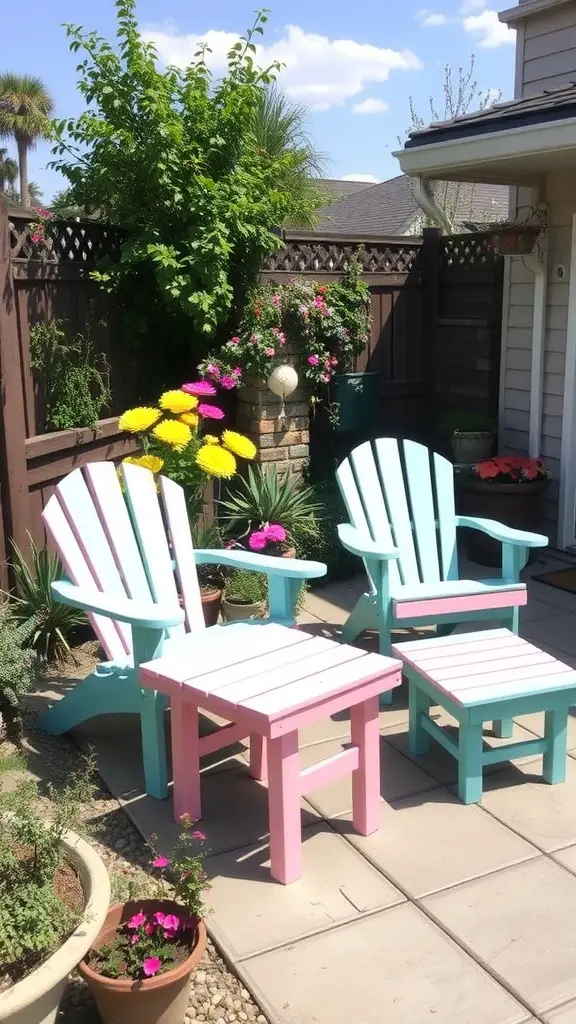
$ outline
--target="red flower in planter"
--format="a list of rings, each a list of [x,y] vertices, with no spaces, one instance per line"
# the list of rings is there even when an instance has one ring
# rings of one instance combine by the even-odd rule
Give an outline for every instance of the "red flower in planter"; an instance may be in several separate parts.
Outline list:
[[[548,472],[541,459],[519,456],[504,456],[485,460],[475,464],[472,468],[472,473],[484,481],[493,481],[497,483],[513,483],[531,481],[548,476]]]

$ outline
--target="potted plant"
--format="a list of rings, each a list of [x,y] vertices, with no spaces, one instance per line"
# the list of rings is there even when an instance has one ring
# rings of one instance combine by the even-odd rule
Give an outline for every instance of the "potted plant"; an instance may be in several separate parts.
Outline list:
[[[500,255],[529,255],[535,247],[537,237],[543,228],[537,226],[524,224],[501,224],[493,234],[492,239],[494,252]]]
[[[442,428],[449,438],[455,462],[461,465],[469,465],[490,457],[492,450],[496,431],[493,418],[486,414],[463,409],[446,410],[441,419]]]
[[[247,570],[234,569],[226,581],[222,609],[223,618],[227,621],[234,621],[263,618],[266,612],[267,592],[267,577],[263,574]]]
[[[541,533],[543,494],[549,482],[548,471],[540,459],[517,456],[504,456],[481,461],[472,466],[463,478],[460,498],[462,513],[495,520],[513,528]],[[479,531],[466,529],[466,546],[469,557],[474,561],[491,566],[501,564],[502,545]]]
[[[110,885],[105,867],[95,850],[69,827],[79,820],[83,802],[91,791],[92,763],[88,762],[72,779],[66,788],[52,797],[53,819],[37,806],[35,785],[25,780],[13,792],[2,794],[0,805],[0,1019],[7,1024],[54,1024],[69,974],[80,962],[100,929],[109,907]]]
[[[221,608],[224,585],[224,573],[219,565],[198,565],[197,572],[203,613],[205,625],[209,627],[217,624]],[[206,524],[201,520],[197,520],[192,526],[192,534],[194,547],[200,549],[219,549],[223,546],[219,528],[215,522]]]
[[[206,912],[202,898],[202,892],[210,887],[203,865],[204,855],[202,845],[206,836],[195,828],[191,819],[184,815],[180,834],[171,862],[167,857],[155,855],[151,867],[159,872],[155,897],[117,903],[111,907],[97,936],[79,967],[80,974],[89,984],[103,1024],[182,1024],[187,1010],[191,974],[205,951],[206,935],[203,917]]]

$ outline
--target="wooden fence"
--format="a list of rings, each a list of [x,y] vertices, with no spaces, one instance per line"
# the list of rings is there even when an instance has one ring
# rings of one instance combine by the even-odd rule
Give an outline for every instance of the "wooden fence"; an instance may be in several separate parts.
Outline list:
[[[369,344],[358,360],[357,370],[378,372],[381,400],[379,422],[373,425],[373,432],[392,431],[421,435],[442,408],[457,405],[497,413],[502,261],[491,252],[488,236],[470,235],[441,238],[436,231],[426,231],[423,238],[380,238],[341,236],[325,241],[313,232],[284,232],[283,245],[262,270],[262,279],[284,280],[301,274],[327,282],[338,278],[353,253],[359,254],[372,298],[373,328]],[[115,416],[99,422],[96,427],[43,434],[37,432],[43,416],[41,391],[30,367],[29,332],[31,324],[57,316],[67,321],[71,331],[83,331],[89,310],[93,319],[105,321],[96,340],[111,362],[115,413],[134,397],[126,393],[121,346],[115,339],[115,306],[88,276],[99,256],[115,257],[119,250],[119,232],[95,223],[50,223],[47,229],[52,250],[40,260],[27,228],[27,217],[0,204],[0,385],[2,400],[0,415],[0,584],[7,584],[2,568],[9,553],[9,536],[25,550],[28,531],[40,545],[44,537],[39,513],[59,479],[75,467],[100,459],[118,459],[134,450],[134,442],[118,432]]]

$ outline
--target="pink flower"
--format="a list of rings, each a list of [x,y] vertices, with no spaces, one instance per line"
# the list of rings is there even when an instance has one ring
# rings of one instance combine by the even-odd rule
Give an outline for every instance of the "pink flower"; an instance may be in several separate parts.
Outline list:
[[[309,365],[313,366],[317,366],[319,363],[319,358],[317,355],[311,354],[313,355],[308,356],[307,361]]]
[[[43,239],[43,234],[40,232],[36,231],[31,234],[31,241],[34,243],[38,243],[42,241]]]
[[[203,841],[206,839],[206,835],[201,831],[197,830],[191,833],[191,837],[199,841]]]
[[[269,541],[280,543],[286,542],[287,533],[284,527],[279,524],[271,524],[264,529]]]
[[[266,547],[267,541],[267,535],[262,531],[255,531],[250,535],[248,543],[251,550],[256,551],[262,551]]]
[[[240,367],[236,367],[231,370],[232,375],[238,379],[240,379],[242,376],[243,371]]]
[[[174,933],[177,931],[180,925],[180,920],[177,915],[171,914],[167,914],[164,919],[163,926],[165,929]]]
[[[163,937],[164,939],[169,941],[173,939],[175,935],[175,931],[173,930],[166,930],[164,931],[163,932]]]
[[[181,390],[187,393],[196,396],[213,396],[217,393],[215,387],[207,381],[199,381],[183,384]]]
[[[141,911],[131,917],[131,919],[127,922],[127,928],[132,929],[136,929],[145,924],[147,918],[145,914]]]
[[[131,936],[131,945],[135,945],[139,940],[139,936],[136,934],[135,934]]]
[[[229,340],[228,344],[235,346],[236,346],[240,343],[240,339],[239,336],[234,336]]]
[[[306,318],[309,316],[309,310],[307,306],[305,305],[301,305],[300,308],[300,312],[303,317]]]
[[[160,911],[155,913],[154,917],[157,924],[161,926],[164,926],[165,920],[166,915],[162,912]]]
[[[144,930],[145,934],[148,936],[152,935],[154,933],[155,927],[152,923],[149,923],[145,925]]]
[[[237,377],[229,375],[224,375],[221,379],[220,383],[223,389],[227,390],[231,390],[237,386]]]
[[[154,859],[152,863],[152,867],[157,868],[163,868],[167,867],[169,863],[169,859],[164,856],[159,856]]]
[[[281,306],[281,298],[279,294],[274,294],[271,300],[275,307],[280,308]]]
[[[154,976],[159,970],[161,966],[161,960],[157,957],[148,957],[144,962],[143,966],[143,970],[144,974],[148,977]]]
[[[330,373],[325,373],[321,375],[321,378],[322,382],[327,383],[330,381],[331,377]]]
[[[268,357],[273,357],[275,354],[275,349],[272,347],[268,347],[264,348],[264,354]]]
[[[206,403],[200,403],[197,408],[197,411],[199,415],[209,419],[219,420],[224,418],[224,412],[219,407]]]
[[[209,363],[206,368],[207,374],[212,377],[216,380],[219,380],[220,376],[220,370],[217,365],[213,363]]]

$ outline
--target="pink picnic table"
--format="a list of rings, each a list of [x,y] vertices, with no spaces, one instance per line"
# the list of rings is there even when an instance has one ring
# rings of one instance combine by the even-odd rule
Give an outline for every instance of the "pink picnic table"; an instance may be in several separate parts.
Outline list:
[[[277,624],[236,623],[199,633],[193,659],[173,653],[140,666],[141,683],[170,696],[171,709],[174,817],[178,821],[184,813],[197,820],[201,817],[200,756],[250,736],[250,773],[256,780],[268,780],[271,875],[285,885],[302,875],[300,797],[347,773],[352,773],[353,826],[363,836],[378,830],[380,795],[379,694],[401,684],[401,662]],[[298,730],[303,726],[349,708],[351,713],[351,747],[304,770],[300,770]],[[224,718],[229,723],[208,736],[199,736],[198,713],[200,708]]]

